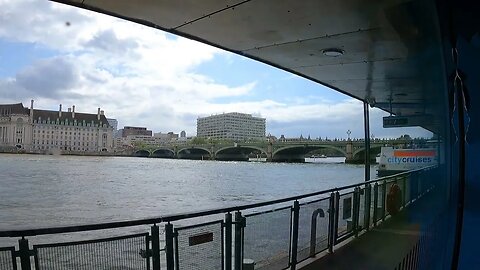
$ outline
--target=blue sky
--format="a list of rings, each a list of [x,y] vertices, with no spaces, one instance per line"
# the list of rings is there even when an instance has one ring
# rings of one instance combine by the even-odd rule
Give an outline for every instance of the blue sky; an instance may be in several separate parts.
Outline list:
[[[60,103],[65,109],[75,104],[77,111],[95,113],[100,106],[109,117],[118,119],[120,127],[124,125],[137,125],[146,126],[156,132],[162,132],[186,130],[188,135],[195,135],[197,117],[226,112],[237,111],[261,116],[267,118],[267,133],[278,136],[297,137],[301,135],[315,137],[346,137],[346,131],[350,128],[354,137],[363,137],[362,106],[360,102],[318,84],[269,66],[202,44],[118,19],[46,1],[30,0],[0,0],[2,7],[0,13],[0,103],[11,103],[22,102],[26,105],[33,98],[37,108],[57,110]],[[407,133],[413,136],[431,136],[421,128],[396,129],[382,129],[381,118],[387,114],[372,108],[371,113],[371,130],[375,137],[395,137]]]

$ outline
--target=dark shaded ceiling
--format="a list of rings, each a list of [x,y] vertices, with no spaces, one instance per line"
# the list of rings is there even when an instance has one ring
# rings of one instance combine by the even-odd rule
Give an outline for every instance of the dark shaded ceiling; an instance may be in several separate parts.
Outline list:
[[[444,98],[439,96],[444,83],[442,55],[434,1],[316,0],[253,0],[245,1],[223,0],[186,0],[176,1],[154,0],[85,0],[81,1],[53,0],[63,3],[112,15],[206,43],[277,67],[325,85],[355,98],[366,101],[372,106],[400,115],[414,115],[439,116]],[[324,51],[332,48],[344,51],[343,55],[334,57],[324,55]],[[435,131],[439,121],[435,116],[423,126]]]

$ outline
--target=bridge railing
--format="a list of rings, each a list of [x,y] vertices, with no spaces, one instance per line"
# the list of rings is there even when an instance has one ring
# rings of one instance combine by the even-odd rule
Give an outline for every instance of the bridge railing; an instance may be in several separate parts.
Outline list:
[[[116,222],[70,226],[21,230],[0,231],[0,238],[18,238],[18,246],[0,247],[0,269],[17,269],[17,265],[23,269],[73,269],[165,269],[169,270],[180,269],[252,269],[254,263],[256,269],[295,269],[298,263],[323,252],[334,252],[336,245],[376,226],[391,215],[407,207],[433,188],[433,177],[429,177],[435,168],[430,167],[342,187],[264,202],[160,217]],[[34,242],[33,247],[29,241]]]

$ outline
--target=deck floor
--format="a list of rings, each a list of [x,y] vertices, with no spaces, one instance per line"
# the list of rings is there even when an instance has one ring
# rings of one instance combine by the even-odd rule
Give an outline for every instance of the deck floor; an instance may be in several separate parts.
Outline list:
[[[425,213],[428,213],[428,208],[432,207],[432,198],[427,195],[426,198],[419,200],[410,207],[397,216],[388,219],[377,227],[373,228],[354,239],[335,249],[333,253],[322,256],[317,259],[312,258],[299,265],[298,269],[305,270],[330,269],[340,270],[347,269],[360,269],[377,270],[384,269],[393,270],[411,250],[420,238],[420,226],[418,220],[425,222]]]

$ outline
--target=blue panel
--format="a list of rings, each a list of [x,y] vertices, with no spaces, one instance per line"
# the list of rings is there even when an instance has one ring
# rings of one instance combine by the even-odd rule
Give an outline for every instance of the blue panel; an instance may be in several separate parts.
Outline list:
[[[480,256],[478,256],[480,239],[480,234],[477,232],[480,224],[480,171],[478,167],[480,163],[480,106],[478,106],[480,99],[480,45],[477,41],[480,37],[478,33],[469,41],[460,38],[458,42],[459,60],[460,69],[464,74],[464,84],[466,87],[467,97],[466,101],[468,109],[468,117],[466,120],[468,124],[466,151],[466,177],[465,200],[463,233],[462,237],[459,269],[473,269],[472,267],[480,265]]]

